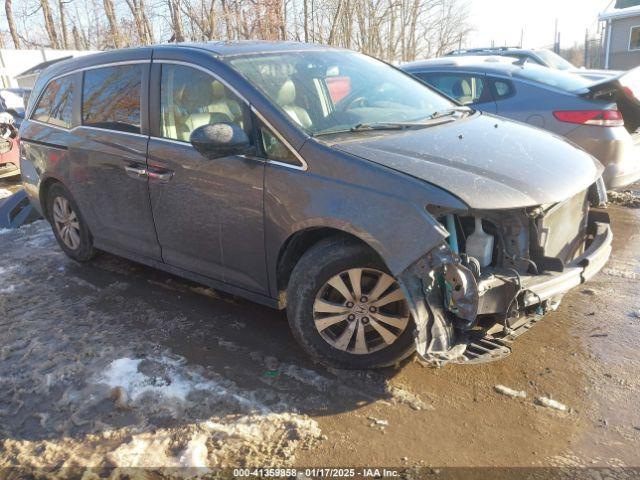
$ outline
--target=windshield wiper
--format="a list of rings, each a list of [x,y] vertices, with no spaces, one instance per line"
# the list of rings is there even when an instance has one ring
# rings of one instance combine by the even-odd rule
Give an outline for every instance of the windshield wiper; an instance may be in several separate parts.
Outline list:
[[[369,122],[367,123],[360,123],[349,128],[343,129],[321,131],[313,135],[316,136],[335,134],[371,131],[382,130],[403,130],[413,128],[421,128],[429,126],[429,123],[404,122]]]
[[[349,128],[321,131],[313,134],[314,137],[326,135],[347,133],[368,131],[381,130],[402,130],[408,128],[414,125],[393,122],[372,122],[368,123],[360,123]]]
[[[361,131],[378,130],[400,130],[413,127],[415,124],[396,122],[370,122],[368,123],[360,123],[350,128],[350,131],[355,132]]]
[[[458,113],[471,114],[474,110],[468,107],[464,107],[455,107],[443,110],[437,111],[428,117],[430,119],[435,119],[443,117],[452,116]]]

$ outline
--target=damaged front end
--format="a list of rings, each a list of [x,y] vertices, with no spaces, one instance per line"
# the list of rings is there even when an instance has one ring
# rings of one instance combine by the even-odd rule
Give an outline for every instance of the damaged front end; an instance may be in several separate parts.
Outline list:
[[[592,277],[602,268],[610,256],[612,238],[608,213],[591,207],[587,190],[565,201],[556,204],[510,210],[455,212],[447,212],[438,218],[449,232],[448,240],[430,251],[398,276],[407,294],[415,322],[417,351],[421,358],[430,364],[439,366],[448,363],[486,362],[502,358],[510,353],[513,340],[526,331],[549,311],[558,307],[562,294]]]

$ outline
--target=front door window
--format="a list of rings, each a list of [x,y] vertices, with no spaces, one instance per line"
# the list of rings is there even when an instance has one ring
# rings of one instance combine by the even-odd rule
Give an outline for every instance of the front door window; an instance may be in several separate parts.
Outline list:
[[[243,128],[245,123],[245,109],[241,100],[219,81],[210,75],[194,68],[180,65],[164,64],[162,68],[161,95],[161,120],[160,131],[163,138],[188,142],[192,131],[201,126],[221,122],[234,123]]]

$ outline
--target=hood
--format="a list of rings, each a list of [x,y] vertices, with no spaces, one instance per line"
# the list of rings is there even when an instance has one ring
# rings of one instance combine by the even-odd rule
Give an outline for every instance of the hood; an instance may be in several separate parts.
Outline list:
[[[586,189],[600,177],[603,169],[600,163],[588,154],[562,138],[542,130],[486,114],[475,114],[465,119],[443,125],[403,132],[387,133],[374,137],[358,137],[332,144],[334,148],[407,174],[435,185],[457,196],[471,208],[481,210],[508,209],[556,203],[564,200]]]

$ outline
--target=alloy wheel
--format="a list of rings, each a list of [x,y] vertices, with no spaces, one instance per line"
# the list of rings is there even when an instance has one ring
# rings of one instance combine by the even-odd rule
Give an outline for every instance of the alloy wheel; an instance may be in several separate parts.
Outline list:
[[[359,355],[369,354],[386,348],[395,342],[409,324],[410,312],[403,292],[393,277],[379,270],[367,268],[354,268],[342,272],[328,280],[318,292],[313,307],[313,315],[316,328],[324,340],[336,349]]]
[[[73,210],[69,201],[62,196],[58,196],[53,200],[52,209],[54,224],[59,237],[69,249],[74,250],[79,248],[81,241],[80,225],[77,215]]]

